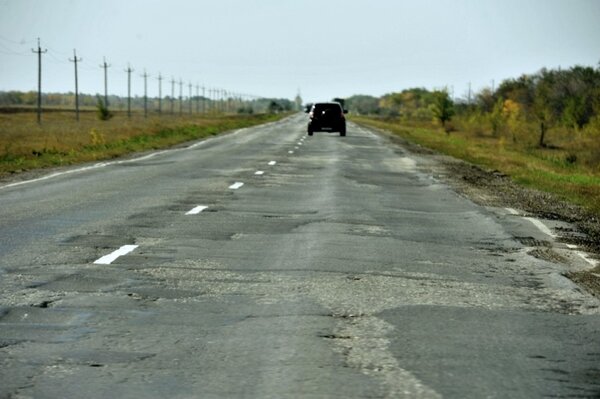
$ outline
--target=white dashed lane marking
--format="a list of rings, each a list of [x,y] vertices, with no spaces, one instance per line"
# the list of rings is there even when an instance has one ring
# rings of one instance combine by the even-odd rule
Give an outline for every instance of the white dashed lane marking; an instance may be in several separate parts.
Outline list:
[[[292,150],[288,151],[289,154],[293,154],[294,152],[295,151],[290,151]]]
[[[198,214],[208,208],[207,206],[196,206],[185,214],[186,215],[194,215]]]
[[[255,175],[263,175],[264,173],[264,171],[259,171],[261,170],[257,171],[256,170]]]
[[[242,187],[245,184],[242,182],[236,182],[230,186],[229,185],[229,189],[236,190]]]
[[[274,166],[276,163],[276,161],[271,161],[267,164],[270,166]]]
[[[138,248],[138,245],[124,245],[117,250],[96,260],[93,264],[103,264],[107,265],[110,264],[119,257],[127,254]]]

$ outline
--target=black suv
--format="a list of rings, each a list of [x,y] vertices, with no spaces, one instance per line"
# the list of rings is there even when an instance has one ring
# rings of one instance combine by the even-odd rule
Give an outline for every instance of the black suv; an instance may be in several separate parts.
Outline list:
[[[338,102],[329,102],[327,103],[314,103],[309,112],[309,119],[307,131],[309,136],[312,136],[314,131],[338,131],[341,137],[346,135],[346,122],[344,114],[347,113]]]

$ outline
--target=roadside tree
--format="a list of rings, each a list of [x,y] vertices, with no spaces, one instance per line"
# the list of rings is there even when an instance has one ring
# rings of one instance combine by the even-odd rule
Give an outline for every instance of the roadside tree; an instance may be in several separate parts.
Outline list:
[[[450,121],[454,113],[454,106],[453,102],[450,98],[446,89],[441,91],[435,91],[433,94],[433,98],[432,111],[435,118],[441,123],[445,130],[448,135],[449,133],[449,129],[446,129],[446,122]]]

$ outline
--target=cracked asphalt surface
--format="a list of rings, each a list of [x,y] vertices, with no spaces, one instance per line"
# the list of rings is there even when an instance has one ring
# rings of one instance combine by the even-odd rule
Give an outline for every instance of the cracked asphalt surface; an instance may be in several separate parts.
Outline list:
[[[0,398],[125,398],[298,397],[465,398],[600,397],[600,301],[564,276],[590,267],[582,257],[534,225],[521,211],[477,204],[456,192],[430,172],[440,166],[434,156],[413,152],[369,130],[349,123],[347,138],[325,133],[305,137],[305,115],[296,115],[282,121],[239,131],[187,147],[68,172],[51,178],[0,189]],[[93,262],[125,245],[138,246],[104,266]],[[568,228],[563,222],[541,220],[552,232]],[[192,215],[185,214],[197,206],[207,207]]]

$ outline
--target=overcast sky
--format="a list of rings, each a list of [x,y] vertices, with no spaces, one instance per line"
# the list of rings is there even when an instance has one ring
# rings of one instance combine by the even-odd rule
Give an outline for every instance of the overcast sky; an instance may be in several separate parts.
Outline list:
[[[158,95],[157,73],[196,84],[267,97],[294,98],[299,88],[305,101],[317,101],[357,94],[379,95],[412,87],[437,88],[447,86],[458,96],[465,95],[470,81],[474,90],[526,73],[533,73],[544,67],[598,66],[600,59],[600,0],[202,0],[0,0],[0,90],[34,90],[37,86],[37,58],[31,51],[40,36],[42,48],[49,50],[43,57],[43,91],[66,92],[74,90],[73,64],[68,61],[74,48],[83,59],[80,70],[80,91],[90,93],[103,92],[103,72],[99,65],[105,55],[109,65],[109,93],[126,94],[127,83],[125,69],[129,62],[136,71],[132,77],[134,94],[143,95],[143,82],[140,76],[144,69],[153,77],[149,82],[149,96]],[[170,83],[163,82],[163,94],[170,93]]]

